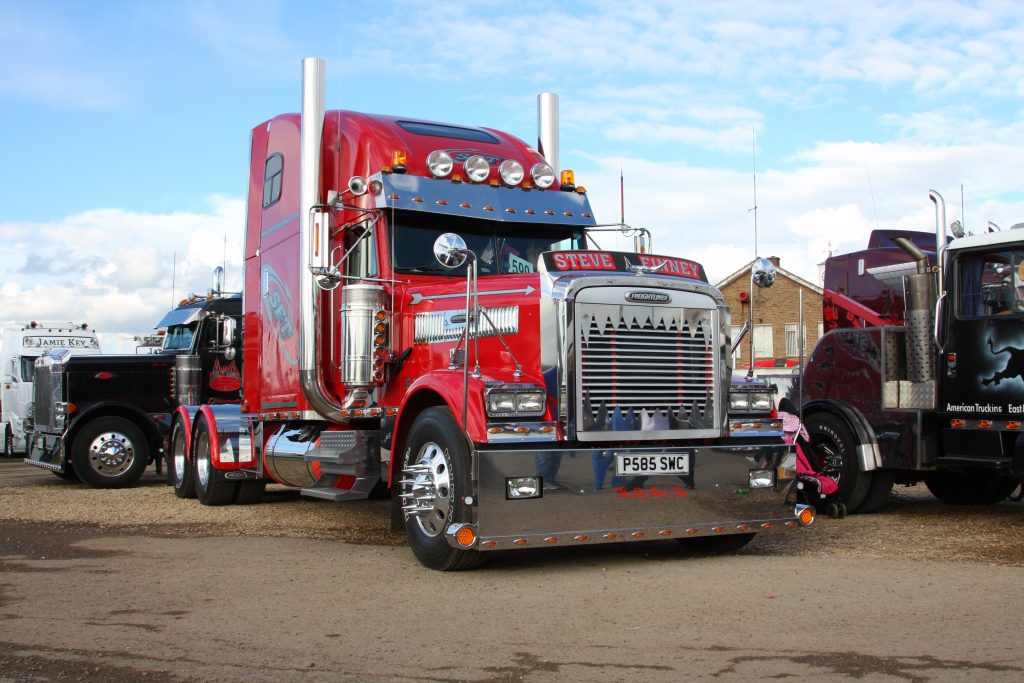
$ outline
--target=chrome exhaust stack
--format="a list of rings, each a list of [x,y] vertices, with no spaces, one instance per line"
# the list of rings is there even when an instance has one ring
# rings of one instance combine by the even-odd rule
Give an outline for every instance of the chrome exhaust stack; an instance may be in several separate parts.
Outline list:
[[[538,151],[551,166],[557,176],[560,172],[559,159],[559,99],[557,94],[548,92],[538,95]]]
[[[911,382],[933,382],[936,378],[936,355],[933,342],[934,313],[936,302],[936,285],[935,274],[929,266],[928,256],[911,242],[904,238],[896,238],[892,241],[914,259],[917,264],[917,273],[904,277],[905,297],[905,345],[907,369],[907,379]]]
[[[324,418],[336,420],[340,419],[341,406],[328,396],[324,388],[318,365],[318,340],[316,334],[320,313],[319,307],[320,289],[316,285],[313,273],[328,265],[328,214],[320,209],[323,200],[320,194],[320,156],[325,115],[324,95],[325,89],[325,61],[318,58],[304,58],[303,63],[301,124],[300,133],[300,198],[299,217],[300,223],[299,312],[299,368],[302,391],[311,406]]]
[[[929,197],[935,205],[936,213],[936,265],[938,276],[938,295],[942,296],[944,292],[943,275],[943,263],[945,248],[947,243],[946,234],[946,219],[945,204],[941,195],[936,190],[929,190]]]

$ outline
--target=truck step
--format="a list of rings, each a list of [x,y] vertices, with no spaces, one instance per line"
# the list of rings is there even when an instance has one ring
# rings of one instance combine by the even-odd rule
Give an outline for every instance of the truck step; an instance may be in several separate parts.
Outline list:
[[[1012,467],[1014,459],[1004,456],[985,458],[962,455],[948,455],[936,458],[937,465],[942,468],[958,468],[986,470],[993,470],[1006,469]]]
[[[301,495],[316,498],[334,501],[363,500],[367,498],[378,481],[378,476],[357,477],[352,487],[348,489],[337,489],[333,487],[339,476],[333,475],[325,475],[317,482],[317,486],[301,489]]]

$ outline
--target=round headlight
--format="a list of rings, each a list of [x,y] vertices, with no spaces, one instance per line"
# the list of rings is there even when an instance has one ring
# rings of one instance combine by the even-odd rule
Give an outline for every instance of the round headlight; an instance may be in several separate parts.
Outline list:
[[[452,172],[453,166],[453,161],[451,155],[445,151],[441,150],[435,150],[428,155],[427,160],[427,165],[432,175],[438,178],[442,178],[446,177]]]
[[[484,182],[488,179],[490,172],[490,165],[485,158],[479,155],[472,155],[464,163],[464,167],[467,178],[473,182]]]
[[[547,162],[539,162],[531,168],[530,173],[534,183],[538,188],[545,189],[551,186],[555,179],[555,174],[553,169]]]
[[[499,168],[499,172],[502,179],[507,185],[514,186],[519,184],[524,179],[524,170],[522,165],[517,161],[509,159],[502,162]]]

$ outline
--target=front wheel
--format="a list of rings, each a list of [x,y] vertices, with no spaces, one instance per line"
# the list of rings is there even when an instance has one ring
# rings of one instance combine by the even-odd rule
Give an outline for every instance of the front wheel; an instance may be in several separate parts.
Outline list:
[[[149,461],[150,448],[141,429],[125,418],[113,416],[93,420],[79,431],[72,445],[72,461],[75,472],[84,483],[99,488],[124,488],[134,485],[142,475]]]
[[[399,499],[404,518],[404,526],[412,551],[420,562],[427,567],[444,571],[469,569],[478,566],[485,559],[479,551],[454,548],[448,543],[446,532],[450,524],[468,517],[465,500],[468,490],[470,467],[468,447],[461,435],[462,431],[450,411],[443,407],[434,407],[426,410],[416,418],[410,431],[402,468]]]
[[[3,448],[3,457],[12,458],[14,457],[13,444],[13,434],[9,424],[5,429]]]
[[[829,413],[816,413],[806,418],[805,425],[818,458],[817,467],[826,475],[836,480],[838,487],[836,495],[845,505],[849,512],[856,512],[867,496],[872,482],[871,474],[860,471],[857,455],[858,442],[848,425],[841,419]]]
[[[234,502],[238,493],[239,483],[225,478],[224,473],[213,466],[211,460],[212,448],[219,448],[219,443],[203,416],[197,420],[192,442],[192,465],[196,496],[203,505],[212,506],[228,505]]]

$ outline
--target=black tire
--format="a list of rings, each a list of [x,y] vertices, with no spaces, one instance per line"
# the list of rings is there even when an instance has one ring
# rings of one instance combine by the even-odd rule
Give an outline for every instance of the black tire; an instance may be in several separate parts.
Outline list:
[[[407,507],[418,503],[420,511],[405,511],[404,516],[404,527],[412,552],[424,566],[443,571],[464,570],[479,566],[485,558],[480,551],[454,548],[447,541],[445,532],[452,521],[469,518],[465,502],[470,473],[469,452],[460,428],[450,411],[444,407],[432,407],[419,414],[412,426],[402,462],[399,503]]]
[[[123,488],[133,486],[144,473],[149,461],[150,447],[141,429],[129,420],[121,417],[109,416],[93,420],[79,430],[71,447],[71,461],[79,479],[84,483],[97,488]]]
[[[838,489],[835,495],[843,502],[850,513],[857,512],[867,496],[872,482],[871,474],[860,471],[857,454],[858,443],[853,433],[843,420],[829,413],[816,413],[806,418],[805,425],[819,460],[816,464],[824,473],[837,481]]]
[[[1020,479],[1013,477],[999,477],[1000,481],[993,494],[986,502],[990,504],[995,504],[1007,499],[1017,488],[1020,484]]]
[[[858,510],[862,514],[881,512],[887,507],[894,482],[894,473],[884,469],[870,472],[871,482],[868,491]]]
[[[191,462],[188,457],[184,424],[181,420],[174,420],[168,443],[167,456],[167,475],[177,497],[183,499],[196,499],[195,474]]]
[[[266,481],[258,481],[248,480],[239,482],[238,487],[238,493],[235,502],[237,504],[253,504],[261,502],[263,500],[267,483]]]
[[[927,474],[924,480],[929,491],[941,502],[951,505],[979,505],[988,504],[992,502],[1004,478],[990,473],[937,471]]]
[[[211,460],[211,449],[214,445],[209,427],[204,417],[197,417],[191,445],[192,457],[191,462],[195,487],[196,496],[202,505],[213,506],[227,505],[234,502],[237,497],[239,488],[239,482],[226,479],[223,472],[213,467]]]
[[[3,447],[3,456],[7,458],[14,458],[13,443],[13,434],[9,424],[5,429]]]
[[[694,537],[677,539],[681,547],[688,552],[706,554],[723,554],[737,551],[751,542],[757,534],[754,533],[747,533],[743,534],[736,534]]]

